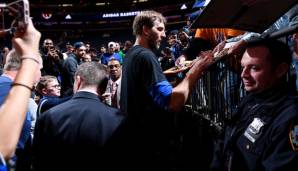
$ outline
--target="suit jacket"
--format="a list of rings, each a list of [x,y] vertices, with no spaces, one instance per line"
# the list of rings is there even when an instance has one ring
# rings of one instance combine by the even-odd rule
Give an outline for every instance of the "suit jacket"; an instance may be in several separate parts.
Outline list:
[[[105,143],[109,138],[121,122],[123,116],[118,109],[112,108],[102,103],[95,94],[88,92],[78,92],[68,101],[52,108],[41,115],[36,124],[33,145],[33,166],[35,170],[85,170],[89,168],[97,169],[103,165],[98,163],[103,157],[103,148]]]

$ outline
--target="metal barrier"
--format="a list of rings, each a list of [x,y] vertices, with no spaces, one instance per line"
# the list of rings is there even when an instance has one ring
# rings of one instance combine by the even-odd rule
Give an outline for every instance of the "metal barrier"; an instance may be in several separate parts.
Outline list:
[[[193,113],[198,115],[203,118],[209,121],[211,126],[214,126],[217,130],[221,130],[224,124],[226,119],[230,119],[233,112],[236,108],[244,94],[244,90],[241,83],[240,72],[237,72],[236,69],[233,69],[230,64],[232,63],[231,59],[227,58],[222,58],[212,65],[209,68],[198,82],[195,88],[190,97],[190,107]]]
[[[215,126],[215,128],[221,130],[225,122],[225,120],[230,119],[233,112],[236,108],[240,101],[241,97],[244,97],[245,93],[244,89],[241,85],[240,71],[236,72],[237,68],[233,68],[234,64],[233,58],[223,57],[216,61],[208,70],[198,82],[197,86],[193,92],[190,97],[190,109],[192,112],[209,121],[212,126]],[[272,33],[268,34],[264,34],[260,37],[251,40],[247,43],[251,43],[264,40],[265,39],[271,39],[284,38],[286,43],[288,43],[287,35],[292,34],[298,31],[298,25],[293,25]],[[295,79],[294,83],[290,71],[289,72],[288,81],[292,82],[295,86]]]

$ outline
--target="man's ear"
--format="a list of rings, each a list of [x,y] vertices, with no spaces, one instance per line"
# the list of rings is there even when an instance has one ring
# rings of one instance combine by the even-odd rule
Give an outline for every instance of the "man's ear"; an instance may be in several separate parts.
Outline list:
[[[98,85],[98,87],[97,91],[100,96],[105,93],[109,78],[108,77],[108,76],[104,78],[102,82]]]
[[[80,76],[78,75],[76,76],[75,77],[75,81],[74,85],[75,83],[74,88],[74,92],[75,92],[81,88],[82,84],[82,80]]]
[[[47,91],[46,88],[42,88],[41,92],[43,95],[47,95]]]
[[[289,65],[285,63],[280,64],[278,67],[277,67],[275,72],[278,78],[280,78],[285,75],[288,71],[289,67]]]
[[[146,36],[150,35],[149,34],[150,28],[149,27],[144,25],[142,29],[143,34]]]

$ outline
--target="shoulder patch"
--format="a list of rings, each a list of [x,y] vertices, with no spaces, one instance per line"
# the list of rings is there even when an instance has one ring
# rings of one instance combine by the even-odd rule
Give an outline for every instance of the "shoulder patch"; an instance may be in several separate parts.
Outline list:
[[[289,133],[289,137],[292,148],[294,151],[298,152],[298,124],[291,126],[290,132]]]

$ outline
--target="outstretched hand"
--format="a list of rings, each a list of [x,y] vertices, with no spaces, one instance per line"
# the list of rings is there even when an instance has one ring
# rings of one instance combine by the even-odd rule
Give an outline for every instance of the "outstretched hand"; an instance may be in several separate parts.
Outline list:
[[[214,61],[214,55],[212,51],[201,51],[201,52],[198,58],[193,62],[192,67],[193,68],[201,68],[199,69],[204,70],[208,68]]]
[[[237,42],[232,45],[229,49],[227,54],[231,56],[241,56],[243,53],[245,49],[247,44],[244,40],[241,40]]]
[[[197,59],[194,60],[192,64],[190,69],[187,74],[188,75],[192,77],[196,77],[195,78],[196,81],[203,73],[214,61],[213,52],[211,51],[202,51]]]
[[[221,52],[224,48],[226,44],[226,43],[227,42],[223,41],[221,42],[213,49],[213,53],[215,56]]]

